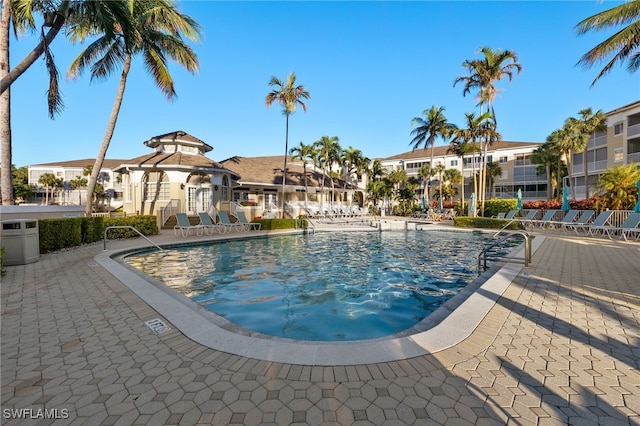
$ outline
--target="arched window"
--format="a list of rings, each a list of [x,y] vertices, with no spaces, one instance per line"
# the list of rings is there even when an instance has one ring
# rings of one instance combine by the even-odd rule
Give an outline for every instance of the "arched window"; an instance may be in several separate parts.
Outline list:
[[[223,201],[229,201],[229,180],[227,176],[225,174],[222,179],[221,192],[222,190],[221,199]]]
[[[150,171],[145,174],[143,178],[143,201],[151,201],[170,200],[170,183],[167,175],[162,171]]]

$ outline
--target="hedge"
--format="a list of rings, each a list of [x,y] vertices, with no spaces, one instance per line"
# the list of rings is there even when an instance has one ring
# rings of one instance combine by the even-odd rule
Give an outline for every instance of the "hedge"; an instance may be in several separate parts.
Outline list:
[[[39,237],[40,253],[45,253],[71,247],[79,246],[83,243],[92,243],[103,239],[106,226],[133,226],[144,235],[155,235],[159,233],[156,221],[156,216],[135,216],[118,218],[90,217],[55,219],[39,219]],[[136,232],[128,229],[113,229],[108,232],[108,239],[121,238],[130,238],[139,236]]]
[[[273,230],[282,229],[301,228],[306,227],[306,219],[296,219],[286,218],[284,219],[262,219],[251,221],[254,223],[261,223],[261,230]]]
[[[459,216],[454,218],[454,224],[456,227],[469,228],[477,228],[500,229],[506,226],[511,220],[482,217],[477,217]],[[506,229],[514,230],[521,229],[525,229],[522,223],[513,220]]]

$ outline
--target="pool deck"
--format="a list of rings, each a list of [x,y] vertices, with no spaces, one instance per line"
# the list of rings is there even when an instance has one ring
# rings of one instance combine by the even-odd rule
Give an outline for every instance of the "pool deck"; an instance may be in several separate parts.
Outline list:
[[[95,244],[42,256],[37,263],[7,267],[1,283],[1,371],[3,424],[48,424],[40,418],[17,420],[16,415],[35,417],[46,414],[60,417],[52,424],[212,424],[277,425],[300,424],[439,424],[596,425],[640,424],[640,243],[577,236],[559,231],[535,231],[545,237],[529,267],[521,269],[462,341],[434,352],[393,361],[336,365],[311,365],[261,360],[212,349],[187,337],[102,265],[103,244]],[[142,245],[143,240],[109,241],[109,251]],[[188,240],[165,231],[152,239],[161,244]],[[157,334],[144,322],[160,318],[171,329]]]

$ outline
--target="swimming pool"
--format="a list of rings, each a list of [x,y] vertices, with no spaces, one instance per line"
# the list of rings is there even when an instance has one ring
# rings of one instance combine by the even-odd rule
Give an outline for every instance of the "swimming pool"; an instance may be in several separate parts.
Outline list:
[[[412,327],[429,315],[477,277],[477,256],[488,241],[486,234],[477,232],[425,231],[401,232],[360,232],[322,233],[219,242],[168,249],[167,255],[162,257],[149,252],[130,255],[125,258],[127,263],[185,295],[215,313],[240,326],[266,335],[312,341],[347,341],[377,338],[396,334]]]

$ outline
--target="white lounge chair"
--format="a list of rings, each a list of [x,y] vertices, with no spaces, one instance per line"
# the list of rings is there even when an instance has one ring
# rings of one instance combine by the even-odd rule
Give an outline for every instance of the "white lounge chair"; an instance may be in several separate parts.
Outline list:
[[[200,225],[191,225],[187,216],[186,213],[176,213],[176,217],[177,223],[174,227],[174,233],[177,237],[178,233],[178,229],[183,237],[187,237],[192,229],[196,235],[202,235],[204,231],[203,227]]]
[[[214,231],[218,231],[220,233],[224,233],[224,227],[218,224],[214,223],[208,213],[204,212],[200,212],[198,213],[200,220],[200,224],[203,228],[203,229],[208,235],[212,235]]]
[[[236,222],[231,222],[231,221],[226,211],[218,211],[219,224],[224,227],[224,232],[231,232],[231,230],[241,231],[245,229],[245,227],[242,223]]]
[[[624,238],[626,242],[629,239],[626,237],[636,234],[635,239],[640,238],[640,228],[637,227],[640,223],[640,213],[631,213],[627,219],[620,227],[621,233],[621,238]],[[628,226],[625,228],[625,222]]]
[[[599,232],[604,236],[605,235],[612,239],[614,233],[620,232],[621,234],[620,239],[624,239],[627,240],[627,234],[633,233],[635,229],[638,230],[638,226],[640,223],[640,213],[631,213],[623,222],[620,226],[610,226],[606,225],[598,226],[592,226],[594,233]]]
[[[244,225],[244,229],[248,230],[252,229],[259,230],[261,229],[261,223],[255,222],[249,222],[246,217],[245,213],[242,211],[237,211],[235,215],[238,220],[238,222]]]
[[[570,223],[565,223],[561,225],[562,231],[568,231],[572,228],[576,234],[579,235],[578,230],[583,229],[588,229],[589,226],[592,219],[595,214],[594,210],[584,210],[581,214],[577,221]]]
[[[579,210],[569,210],[566,214],[563,219],[558,221],[553,220],[547,221],[544,225],[549,228],[561,227],[565,224],[572,223],[575,221],[578,216],[580,212]]]
[[[519,218],[514,218],[514,221],[515,220],[522,223],[525,227],[533,221],[538,214],[540,210],[529,210],[526,216]]]
[[[588,235],[595,236],[595,232],[597,232],[607,225],[614,211],[602,211],[596,218],[588,227]]]
[[[533,227],[537,226],[542,228],[543,227],[544,227],[551,222],[558,211],[559,210],[547,210],[543,216],[540,220],[533,220],[529,222]]]

